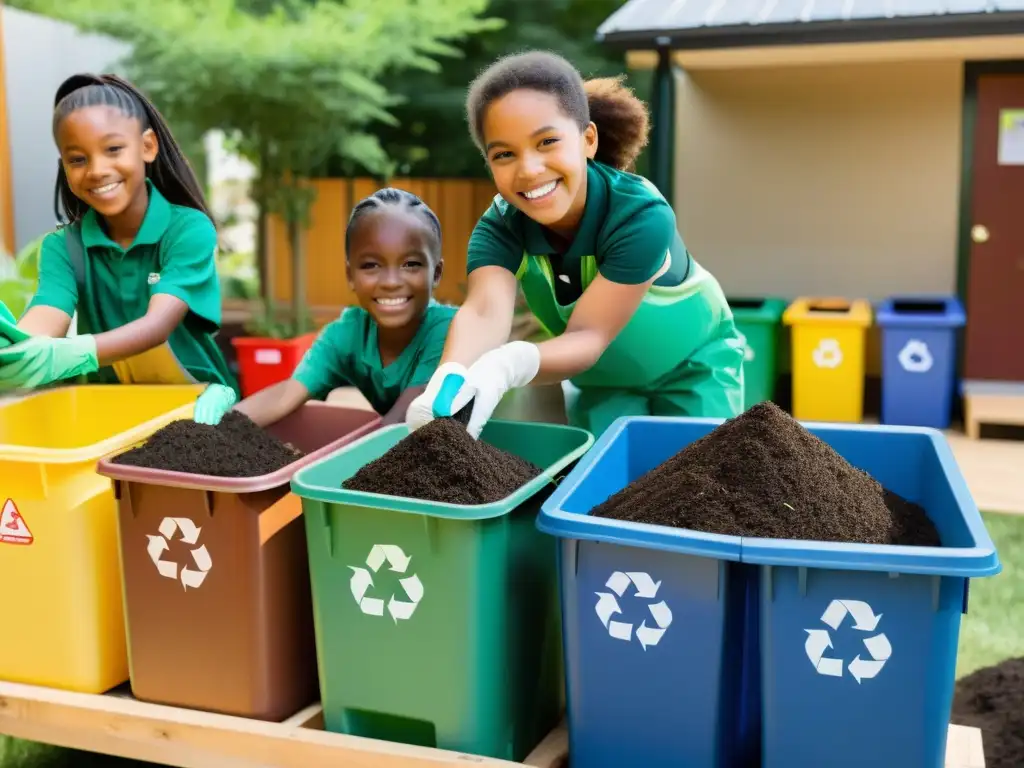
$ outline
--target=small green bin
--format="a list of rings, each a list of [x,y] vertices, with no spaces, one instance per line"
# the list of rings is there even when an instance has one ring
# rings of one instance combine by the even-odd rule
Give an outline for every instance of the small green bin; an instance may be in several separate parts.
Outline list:
[[[749,408],[758,403],[774,399],[777,377],[777,351],[783,314],[787,305],[784,300],[772,298],[737,298],[728,298],[738,329],[745,339],[744,362],[744,407]]]
[[[479,438],[542,467],[545,472],[504,500],[484,505],[456,505],[344,490],[340,484],[409,434],[405,424],[382,428],[295,474],[291,488],[302,500],[307,536],[324,725],[328,731],[451,750],[519,762],[556,726],[564,703],[561,634],[555,540],[539,532],[534,522],[544,500],[594,441],[586,430],[560,425],[491,420]]]

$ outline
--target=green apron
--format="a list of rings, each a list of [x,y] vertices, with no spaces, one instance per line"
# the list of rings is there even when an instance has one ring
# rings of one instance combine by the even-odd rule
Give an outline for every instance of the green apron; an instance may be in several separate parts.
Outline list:
[[[718,282],[694,260],[687,280],[676,286],[651,286],[634,315],[593,366],[570,381],[579,392],[567,396],[567,413],[570,423],[599,435],[620,416],[645,415],[732,418],[743,411],[743,347],[730,310]],[[556,300],[554,276],[549,257],[526,254],[518,274],[528,305],[542,326],[554,337],[563,334],[576,303],[561,306]],[[597,275],[596,259],[589,255],[581,260],[582,283],[584,291]]]

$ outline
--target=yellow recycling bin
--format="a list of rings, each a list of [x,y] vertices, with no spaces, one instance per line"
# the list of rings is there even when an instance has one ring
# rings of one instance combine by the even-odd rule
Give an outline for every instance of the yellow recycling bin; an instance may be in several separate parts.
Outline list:
[[[92,693],[107,691],[129,679],[122,599],[116,505],[110,480],[95,473],[96,462],[103,456],[141,441],[172,420],[190,417],[200,386],[87,385],[56,388],[0,403],[0,583],[2,590],[3,630],[0,634],[0,680]]]
[[[872,322],[871,306],[867,301],[836,298],[799,298],[788,307],[783,316],[784,324],[792,327],[792,364],[793,414],[798,420],[844,422],[857,422],[862,419],[865,379],[866,330]]]

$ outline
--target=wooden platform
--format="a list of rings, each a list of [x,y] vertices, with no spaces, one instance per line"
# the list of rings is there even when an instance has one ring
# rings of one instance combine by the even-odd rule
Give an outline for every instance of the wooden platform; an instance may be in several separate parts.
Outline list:
[[[980,439],[982,425],[1024,426],[1024,384],[980,381],[964,381],[963,388],[965,432],[971,439]]]
[[[457,768],[523,768],[568,768],[568,736],[564,726],[557,727],[521,764],[466,754],[404,745],[325,732],[319,704],[307,708],[282,723],[269,723],[139,702],[126,693],[92,695],[0,682],[0,733],[51,744],[185,768]],[[945,768],[984,768],[980,730],[950,725]]]

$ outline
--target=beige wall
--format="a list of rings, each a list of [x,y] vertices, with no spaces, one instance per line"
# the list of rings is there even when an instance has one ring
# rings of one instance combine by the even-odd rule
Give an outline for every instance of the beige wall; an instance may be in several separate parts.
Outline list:
[[[876,299],[895,292],[955,290],[962,84],[962,61],[911,61],[903,62],[808,65],[691,71],[681,76],[679,89],[676,205],[684,238],[696,256],[732,294],[843,295]]]

